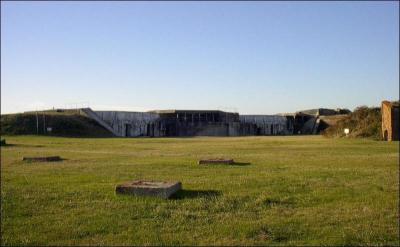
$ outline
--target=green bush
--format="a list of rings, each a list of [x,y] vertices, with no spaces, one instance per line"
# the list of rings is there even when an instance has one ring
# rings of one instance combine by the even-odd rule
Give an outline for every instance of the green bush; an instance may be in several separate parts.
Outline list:
[[[345,137],[344,129],[348,128],[350,131],[348,135],[349,137],[358,138],[371,138],[379,140],[382,139],[381,134],[381,110],[377,107],[373,107],[361,106],[356,108],[353,112],[344,118],[340,120],[334,125],[329,127],[323,131],[323,135],[330,137]]]

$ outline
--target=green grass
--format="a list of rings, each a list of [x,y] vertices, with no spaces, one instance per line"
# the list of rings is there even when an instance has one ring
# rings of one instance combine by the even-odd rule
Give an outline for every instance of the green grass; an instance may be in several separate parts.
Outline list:
[[[101,139],[21,136],[6,136],[7,146],[1,148],[1,232],[3,245],[399,245],[398,198],[398,167],[399,154],[398,142],[391,143],[364,139],[330,139],[319,136],[278,137],[126,139],[118,138]],[[114,189],[117,184],[134,179],[177,180],[182,182],[184,190],[172,200],[115,195]],[[233,158],[237,161],[251,164],[232,166],[226,165],[198,166],[197,159],[220,157]],[[67,160],[53,163],[24,163],[21,156],[58,155]]]
[[[76,137],[109,137],[113,136],[110,132],[100,125],[94,120],[84,115],[80,115],[77,111],[68,110],[61,112],[52,111],[38,112],[38,116],[33,112],[13,114],[1,115],[0,122],[1,130],[0,128],[1,135],[35,135],[35,134],[51,136]],[[45,127],[51,127],[52,131],[48,133],[45,129]]]

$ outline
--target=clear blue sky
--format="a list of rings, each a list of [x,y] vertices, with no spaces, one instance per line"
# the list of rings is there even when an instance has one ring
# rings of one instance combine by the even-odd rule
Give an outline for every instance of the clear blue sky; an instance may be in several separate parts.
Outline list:
[[[360,105],[379,106],[382,99],[397,100],[399,95],[399,2],[1,2],[1,112],[5,113],[64,106],[74,102],[88,102],[93,109],[149,110],[154,109],[230,109],[243,113],[269,114],[321,107],[335,108],[340,107],[352,109]]]

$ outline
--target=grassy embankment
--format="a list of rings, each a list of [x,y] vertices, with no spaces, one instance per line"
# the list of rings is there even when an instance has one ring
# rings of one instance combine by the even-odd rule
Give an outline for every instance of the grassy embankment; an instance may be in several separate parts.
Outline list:
[[[20,136],[6,136],[9,146],[1,147],[1,226],[2,244],[7,245],[181,245],[384,245],[398,245],[398,164],[399,156],[398,142],[383,142],[361,139],[330,139],[319,136],[277,137],[126,139],[110,138],[102,139]],[[114,195],[115,184],[134,179],[177,180],[182,181],[184,190],[174,199],[168,200]],[[249,162],[249,165],[230,166],[226,165],[200,166],[196,164],[197,159],[206,157],[231,157],[240,162]],[[67,160],[54,163],[23,163],[21,157],[30,155],[59,155]]]
[[[75,110],[66,110],[61,112],[53,111],[44,111],[36,113],[32,112],[13,114],[1,115],[0,123],[2,127],[0,131],[2,135],[33,135],[35,134],[53,136],[76,137],[111,137],[112,135],[109,131],[104,128],[95,121],[81,114]],[[51,132],[46,131],[48,126],[52,128]]]

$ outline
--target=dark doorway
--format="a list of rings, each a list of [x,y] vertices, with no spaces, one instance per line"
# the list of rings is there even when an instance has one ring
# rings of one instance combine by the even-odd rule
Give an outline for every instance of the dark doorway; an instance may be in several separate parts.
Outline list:
[[[387,141],[388,139],[388,132],[386,129],[384,132],[384,140]]]
[[[166,124],[166,136],[177,136],[177,127],[175,123],[170,123]]]
[[[274,134],[273,129],[273,124],[271,124],[271,128],[270,133],[272,136]]]
[[[147,124],[147,136],[149,136],[153,137],[154,135],[154,124]]]
[[[125,136],[128,137],[132,135],[130,135],[131,131],[131,125],[129,124],[125,124]]]

